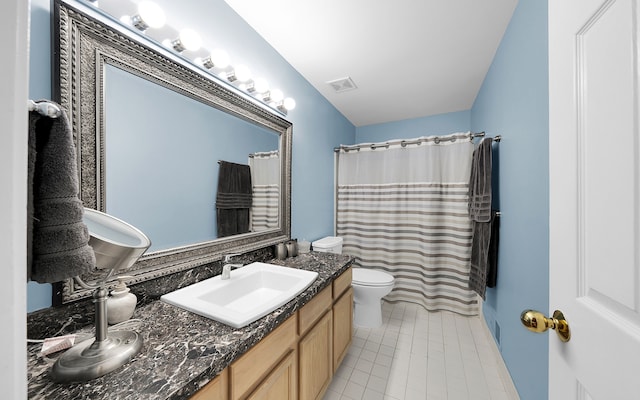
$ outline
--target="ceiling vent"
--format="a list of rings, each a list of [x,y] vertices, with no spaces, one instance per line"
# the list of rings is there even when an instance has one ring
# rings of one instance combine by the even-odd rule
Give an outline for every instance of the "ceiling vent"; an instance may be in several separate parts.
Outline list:
[[[350,77],[346,77],[326,82],[335,90],[336,93],[340,93],[352,90],[357,89],[356,85]]]

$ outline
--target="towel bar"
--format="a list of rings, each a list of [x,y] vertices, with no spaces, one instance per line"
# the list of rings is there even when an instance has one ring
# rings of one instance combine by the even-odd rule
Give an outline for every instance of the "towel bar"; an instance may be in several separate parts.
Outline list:
[[[36,111],[40,114],[52,118],[59,118],[62,114],[60,107],[56,104],[48,101],[44,101],[36,102],[32,100],[28,100],[28,111]]]

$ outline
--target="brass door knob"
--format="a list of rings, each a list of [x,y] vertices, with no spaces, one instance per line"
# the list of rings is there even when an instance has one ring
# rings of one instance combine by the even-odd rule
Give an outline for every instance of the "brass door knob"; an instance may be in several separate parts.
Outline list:
[[[550,329],[555,330],[561,341],[565,342],[569,341],[571,336],[570,333],[569,325],[561,311],[555,310],[552,318],[548,318],[541,312],[534,310],[526,310],[522,312],[520,319],[523,325],[529,330],[536,333],[542,333]]]

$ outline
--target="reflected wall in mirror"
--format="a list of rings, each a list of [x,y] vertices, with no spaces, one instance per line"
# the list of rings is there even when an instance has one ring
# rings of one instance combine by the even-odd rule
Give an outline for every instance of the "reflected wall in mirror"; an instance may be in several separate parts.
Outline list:
[[[177,55],[121,25],[117,21],[86,4],[71,0],[55,0],[54,36],[57,40],[54,80],[58,91],[56,100],[66,109],[72,125],[79,155],[81,198],[85,206],[109,213],[138,227],[150,237],[153,247],[126,274],[133,277],[128,283],[135,283],[188,269],[218,260],[226,253],[241,253],[265,247],[289,239],[290,232],[291,123],[255,100],[208,75]],[[218,218],[228,196],[226,186],[221,186],[228,177],[219,178],[219,160],[240,166],[251,178],[243,197],[248,219],[240,234],[225,236],[219,233],[223,218]],[[90,296],[91,292],[69,280],[62,283],[54,303],[59,304]],[[96,280],[96,276],[84,276],[85,281]]]
[[[279,172],[278,158],[268,158],[276,163],[266,164],[260,154],[278,154],[279,137],[277,133],[239,118],[231,117],[222,111],[144,79],[128,71],[109,65],[105,65],[105,181],[105,211],[140,228],[152,241],[151,252],[208,241],[225,236],[220,234],[216,214],[220,170],[219,159],[247,167],[251,178],[249,189],[251,205],[258,207],[264,204],[265,196],[264,185],[260,179],[263,175],[271,178],[269,183],[276,194],[269,209],[272,215],[268,224],[263,223],[265,213],[247,208],[248,224],[243,233],[277,227]],[[255,156],[259,160],[256,165],[253,161]]]

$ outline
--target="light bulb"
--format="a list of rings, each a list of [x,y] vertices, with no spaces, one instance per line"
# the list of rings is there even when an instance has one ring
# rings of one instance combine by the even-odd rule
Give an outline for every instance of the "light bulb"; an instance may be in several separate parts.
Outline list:
[[[194,30],[190,29],[183,29],[180,33],[178,38],[172,42],[172,46],[176,51],[181,52],[185,50],[196,51],[201,47],[202,41],[201,37]]]
[[[296,103],[294,99],[290,97],[288,97],[284,99],[283,104],[284,108],[288,111],[292,110],[296,107]]]
[[[275,103],[279,103],[283,99],[284,95],[282,91],[278,89],[273,89],[275,90],[271,90],[270,95],[270,100]]]
[[[254,81],[254,87],[253,85],[255,92],[256,92],[261,94],[267,92],[269,89],[269,85],[267,81],[265,79],[261,78],[256,78]]]
[[[248,67],[244,65],[238,65],[235,69],[235,75],[238,81],[243,82],[245,82],[251,79],[251,73]]]
[[[221,69],[226,68],[229,64],[229,57],[227,53],[223,50],[219,49],[214,49],[209,56],[202,60],[202,64],[203,64],[205,68],[210,69],[215,67]]]
[[[197,51],[201,47],[202,41],[201,37],[194,30],[190,29],[185,29],[180,32],[179,38],[182,43],[187,50],[193,51]]]
[[[220,49],[214,49],[211,53],[210,57],[216,68],[225,68],[229,65],[230,61],[230,57],[229,56],[224,50]]]
[[[150,27],[153,28],[161,28],[166,23],[166,17],[164,11],[156,4],[150,1],[142,1],[138,6],[138,14],[132,18],[132,24],[137,28],[143,31]]]

